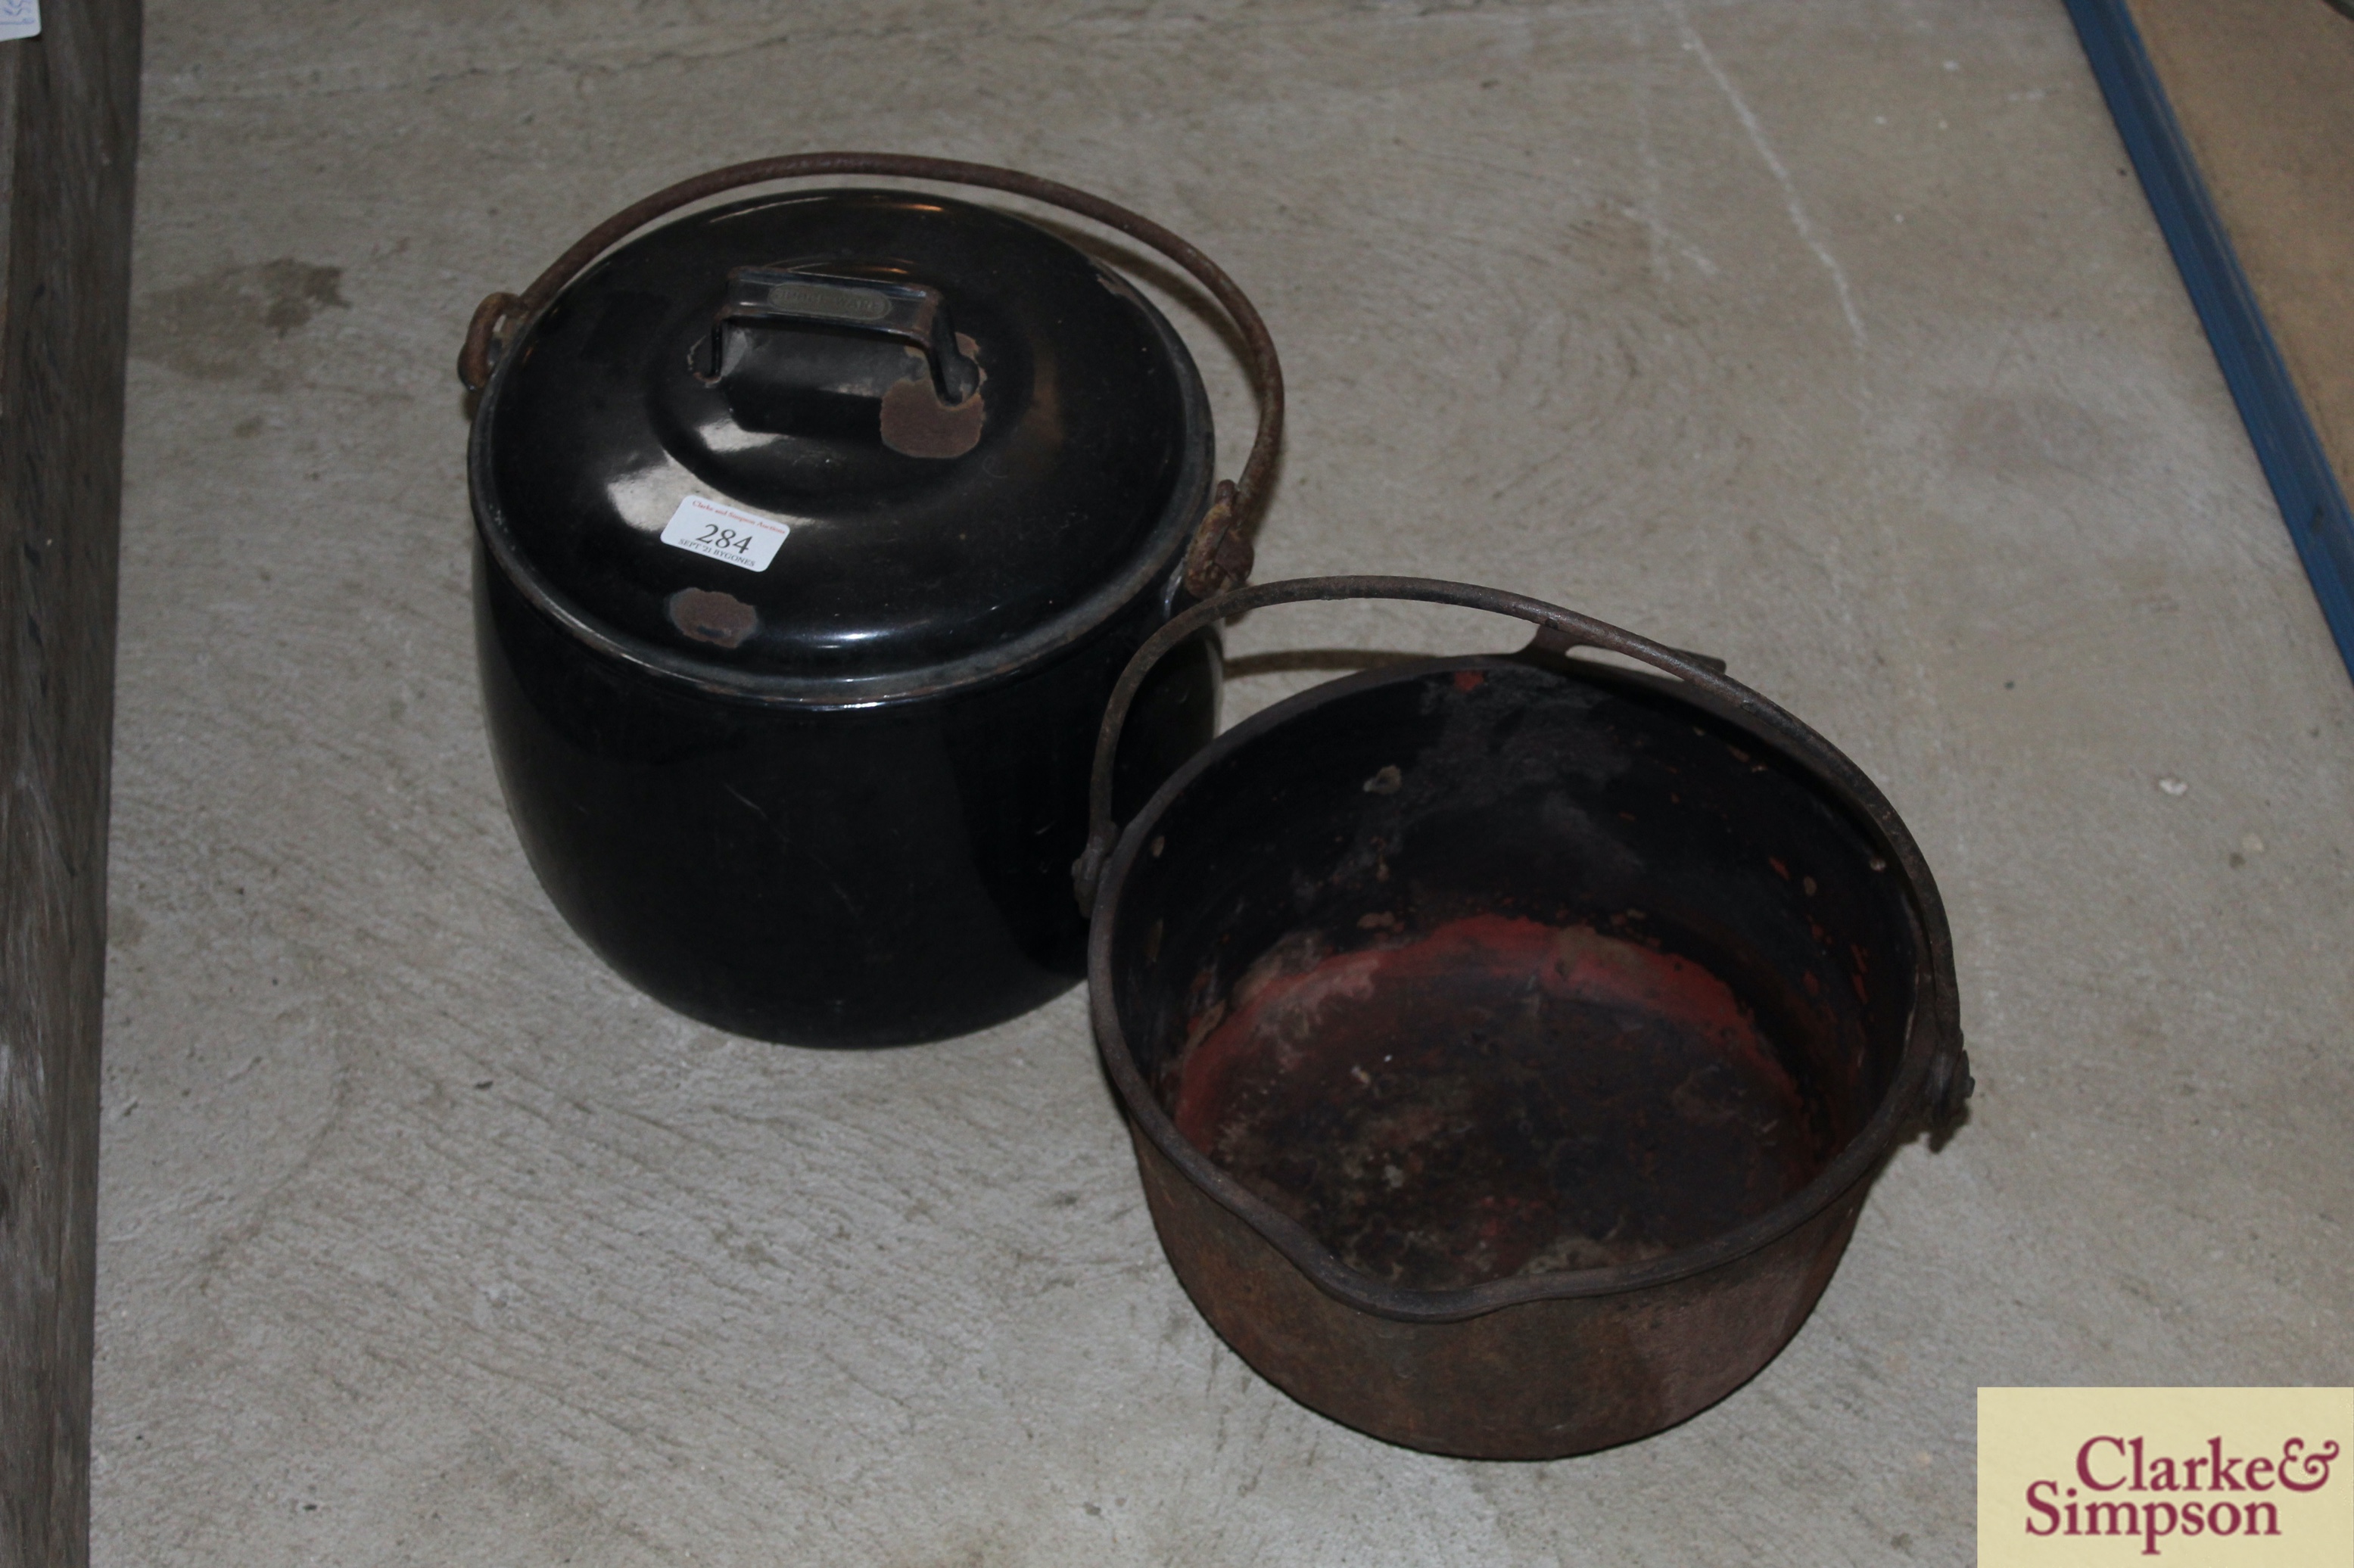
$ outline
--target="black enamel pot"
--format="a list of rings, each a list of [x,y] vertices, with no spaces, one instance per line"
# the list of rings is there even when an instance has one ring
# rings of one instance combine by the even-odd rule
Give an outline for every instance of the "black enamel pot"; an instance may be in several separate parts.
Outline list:
[[[1969,1091],[1947,927],[1930,870],[1890,803],[1852,763],[1800,721],[1705,661],[1521,595],[1417,579],[1341,578],[1250,587],[1177,617],[1136,655],[1108,708],[1093,789],[1094,827],[1076,879],[1093,915],[1089,964],[1095,1032],[1128,1118],[1155,1225],[1179,1278],[1210,1322],[1256,1369],[1311,1408],[1393,1442],[1464,1457],[1553,1458],[1646,1436],[1720,1400],[1769,1361],[1797,1330],[1837,1267],[1874,1171],[1915,1130],[1950,1126]],[[1216,618],[1287,601],[1363,597],[1415,599],[1495,610],[1539,627],[1528,652],[1383,667],[1320,686],[1236,726],[1184,764],[1122,828],[1112,762],[1129,699],[1149,686],[1158,657]],[[1657,674],[1569,655],[1582,646],[1627,656]]]
[[[1085,931],[1068,899],[1067,867],[1083,842],[1092,736],[1120,668],[1172,615],[1246,577],[1250,554],[1237,525],[1268,470],[1280,425],[1281,374],[1258,315],[1225,275],[1182,238],[1095,196],[1003,170],[918,158],[829,153],[735,166],[667,189],[599,226],[520,296],[493,295],[475,314],[460,374],[479,394],[470,452],[479,649],[489,733],[512,817],[542,885],[576,931],[625,977],[677,1011],[743,1034],[813,1045],[869,1046],[940,1038],[1012,1017],[1076,980]],[[1263,412],[1241,485],[1213,484],[1213,429],[1199,374],[1168,321],[1117,271],[1030,220],[908,189],[811,189],[743,196],[739,187],[805,175],[896,175],[1002,190],[1087,216],[1169,256],[1209,291],[1239,329]],[[1214,733],[1220,665],[1214,639],[1194,637],[1140,697],[1119,786],[1138,798]]]

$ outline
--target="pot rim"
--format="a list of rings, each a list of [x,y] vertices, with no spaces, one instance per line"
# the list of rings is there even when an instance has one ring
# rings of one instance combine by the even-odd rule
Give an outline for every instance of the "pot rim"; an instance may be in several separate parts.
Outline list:
[[[855,710],[925,700],[1009,681],[1089,640],[1140,599],[1157,594],[1173,613],[1196,524],[1209,501],[1214,438],[1206,386],[1185,343],[1161,311],[1112,266],[1082,249],[1091,266],[1139,306],[1174,365],[1182,401],[1182,456],[1169,498],[1141,548],[1122,569],[1044,622],[991,649],[938,663],[871,675],[792,675],[741,671],[612,628],[557,588],[513,536],[492,475],[493,422],[501,395],[533,332],[569,286],[522,323],[491,371],[471,420],[467,458],[468,488],[475,530],[493,564],[531,604],[573,639],[636,670],[698,693],[766,706],[808,711]],[[856,194],[856,186],[795,192],[794,196]]]
[[[1114,1004],[1111,960],[1126,877],[1172,802],[1212,766],[1310,709],[1378,685],[1451,669],[1518,662],[1510,653],[1458,655],[1382,667],[1328,682],[1272,705],[1220,735],[1173,774],[1122,830],[1101,877],[1087,944],[1090,1010],[1100,1058],[1132,1123],[1193,1182],[1260,1234],[1316,1286],[1342,1304],[1387,1319],[1418,1323],[1456,1322],[1532,1302],[1599,1298],[1642,1290],[1719,1268],[1758,1252],[1836,1204],[1872,1173],[1932,1110],[1931,1067],[1946,1053],[1955,1055],[1954,1073],[1963,1072],[1950,934],[1940,896],[1922,853],[1891,803],[1852,761],[1796,716],[1731,677],[1712,673],[1706,685],[1582,660],[1606,678],[1638,681],[1734,726],[1798,768],[1880,837],[1880,852],[1899,881],[1916,940],[1914,989],[1899,1068],[1869,1118],[1829,1164],[1803,1187],[1765,1213],[1700,1244],[1639,1263],[1511,1277],[1450,1289],[1425,1289],[1385,1284],[1351,1266],[1301,1225],[1251,1192],[1183,1137],[1142,1079]]]

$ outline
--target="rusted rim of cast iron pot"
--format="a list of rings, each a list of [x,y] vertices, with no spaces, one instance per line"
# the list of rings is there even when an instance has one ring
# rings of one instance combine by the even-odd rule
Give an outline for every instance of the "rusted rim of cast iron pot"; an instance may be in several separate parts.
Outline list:
[[[1718,661],[1673,649],[1575,611],[1503,590],[1418,577],[1352,577],[1285,580],[1235,590],[1175,617],[1136,653],[1116,690],[1099,736],[1089,847],[1075,874],[1091,917],[1088,970],[1093,1023],[1101,1056],[1130,1118],[1185,1177],[1266,1238],[1310,1281],[1341,1303],[1394,1321],[1455,1322],[1531,1302],[1622,1295],[1704,1273],[1760,1251],[1838,1202],[1914,1130],[1951,1126],[1972,1087],[1959,1027],[1949,925],[1927,863],[1892,804],[1866,775],[1829,740],[1768,698],[1726,675]],[[1274,604],[1361,598],[1405,599],[1488,610],[1534,623],[1543,646],[1562,652],[1583,646],[1623,654],[1684,682],[1704,699],[1694,705],[1741,728],[1802,770],[1869,831],[1903,890],[1917,944],[1914,993],[1898,1070],[1871,1117],[1836,1158],[1802,1188],[1768,1211],[1703,1243],[1640,1263],[1506,1278],[1454,1289],[1419,1289],[1381,1282],[1345,1264],[1305,1228],[1255,1194],[1183,1137],[1142,1079],[1119,1018],[1110,964],[1125,878],[1169,805],[1210,767],[1312,707],[1432,665],[1384,668],[1321,684],[1263,711],[1219,736],[1175,773],[1124,828],[1110,822],[1110,763],[1130,699],[1159,657],[1208,623]]]

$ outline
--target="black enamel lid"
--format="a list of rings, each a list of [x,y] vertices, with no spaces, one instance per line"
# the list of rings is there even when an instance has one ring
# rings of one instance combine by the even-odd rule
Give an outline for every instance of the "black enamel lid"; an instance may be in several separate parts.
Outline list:
[[[988,208],[910,191],[825,190],[750,199],[700,211],[631,239],[570,281],[511,344],[483,395],[470,459],[476,514],[491,555],[540,607],[594,644],[708,688],[823,705],[883,701],[993,678],[1079,640],[1140,596],[1167,591],[1207,501],[1212,431],[1197,371],[1167,321],[1124,281],[1046,229]]]

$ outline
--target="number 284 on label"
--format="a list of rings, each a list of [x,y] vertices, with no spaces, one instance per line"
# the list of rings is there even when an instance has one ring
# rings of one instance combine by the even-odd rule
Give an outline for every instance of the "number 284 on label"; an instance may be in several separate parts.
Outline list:
[[[787,524],[691,494],[682,502],[661,534],[663,543],[752,571],[765,571],[791,530]]]

